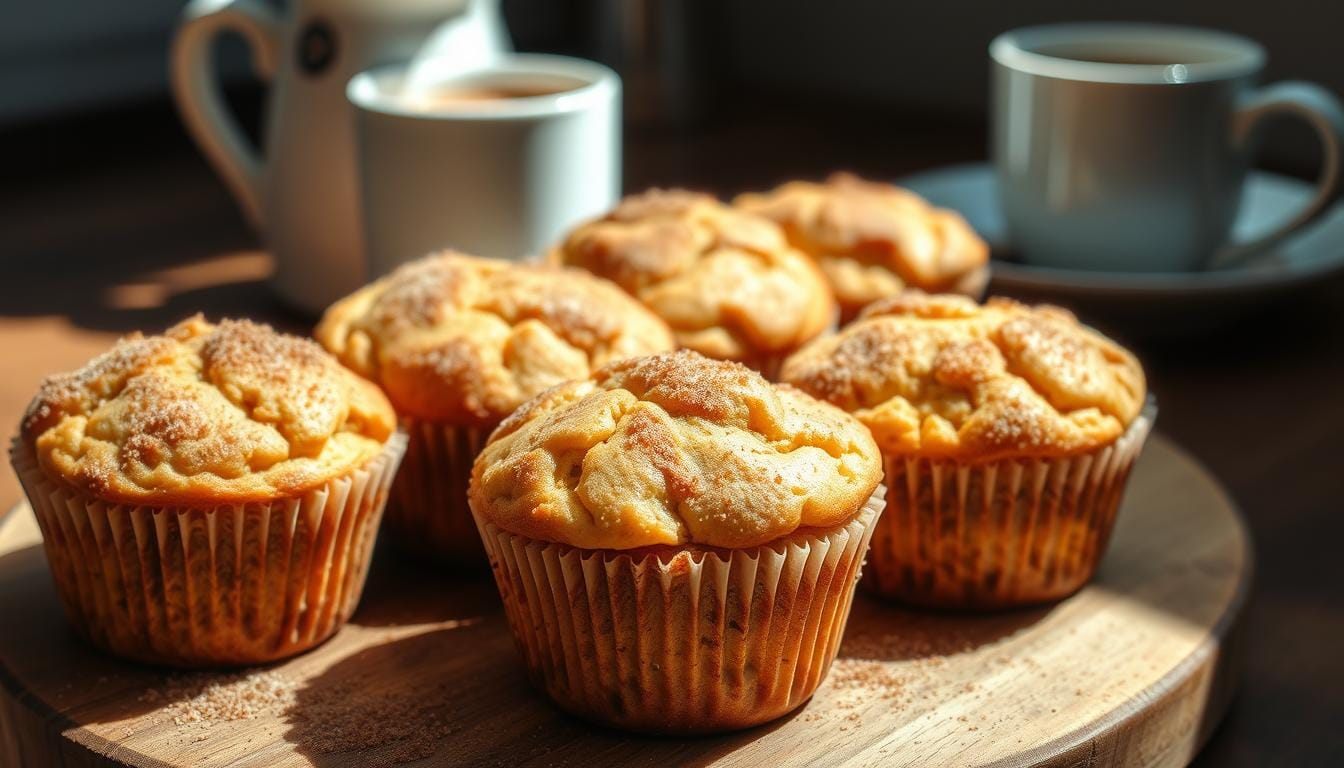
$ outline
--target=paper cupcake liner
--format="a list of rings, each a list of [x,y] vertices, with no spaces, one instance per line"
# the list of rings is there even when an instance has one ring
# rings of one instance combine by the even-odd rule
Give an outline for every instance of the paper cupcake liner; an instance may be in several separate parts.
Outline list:
[[[403,427],[409,436],[409,444],[399,472],[394,482],[384,525],[387,535],[401,548],[422,555],[450,562],[457,566],[484,568],[487,562],[478,532],[467,503],[467,488],[474,460],[483,448],[492,430],[488,428],[468,428],[412,419],[403,421]]]
[[[658,548],[654,551],[584,550],[512,534],[478,518],[509,622],[532,682],[568,712],[611,726],[647,732],[714,732],[748,727],[780,717],[804,703],[822,682],[837,651],[871,532],[885,504],[882,486],[851,521],[832,530],[800,532],[767,545],[740,550]]]
[[[748,365],[756,370],[767,380],[773,382],[778,381],[779,372],[788,356],[787,354],[769,356],[754,361]]]
[[[1001,609],[1061,599],[1082,587],[1092,576],[1106,548],[1127,480],[1157,413],[1151,402],[1118,440],[1092,452],[1061,459],[1009,460],[976,464],[897,457],[885,459],[888,507],[874,534],[863,581],[865,590],[903,602],[933,608]]]
[[[762,355],[746,359],[734,360],[758,373],[768,381],[775,382],[779,380],[779,373],[784,363],[798,348],[794,348],[776,354]],[[813,338],[820,338],[834,332],[834,325],[825,332]]]
[[[954,281],[938,289],[919,289],[931,294],[935,293],[958,294],[971,298],[978,302],[984,301],[991,276],[991,266],[987,263],[960,276]],[[869,305],[888,298],[894,294],[889,294],[863,304],[850,304],[841,306],[840,326],[845,326],[857,319]],[[918,289],[911,285],[901,290]]]
[[[773,354],[761,356],[750,361],[744,361],[744,364],[760,373],[763,377],[772,382],[779,382],[779,373],[787,359],[804,346],[816,340],[836,333],[844,322],[841,312],[838,306],[833,321],[822,331],[796,347]]]
[[[981,303],[984,299],[992,274],[991,264],[987,263],[963,275],[944,292],[963,294]]]
[[[47,476],[31,447],[15,438],[10,457],[39,523],[52,576],[71,623],[88,641],[117,655],[149,663],[192,667],[255,664],[294,655],[327,639],[350,617],[362,591],[382,511],[406,441],[400,432],[366,465],[297,497],[203,508],[105,503]]]

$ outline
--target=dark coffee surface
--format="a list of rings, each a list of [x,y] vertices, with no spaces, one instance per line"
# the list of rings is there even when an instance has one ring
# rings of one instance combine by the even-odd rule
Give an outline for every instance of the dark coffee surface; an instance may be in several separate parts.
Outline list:
[[[1082,62],[1128,65],[1164,66],[1162,65],[1209,63],[1220,59],[1206,52],[1178,47],[1160,48],[1149,46],[1129,46],[1113,44],[1106,45],[1077,43],[1073,44],[1041,47],[1035,51],[1042,55]]]
[[[463,84],[465,85],[438,88],[415,96],[412,100],[417,107],[427,109],[449,109],[459,106],[478,106],[490,102],[503,101],[549,95],[562,92],[567,89],[509,84],[504,85],[484,84]]]

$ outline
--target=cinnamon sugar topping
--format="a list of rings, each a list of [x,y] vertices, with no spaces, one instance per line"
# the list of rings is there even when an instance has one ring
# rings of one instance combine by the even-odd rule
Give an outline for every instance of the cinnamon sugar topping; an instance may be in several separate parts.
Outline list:
[[[761,368],[765,360],[785,354],[826,330],[835,318],[835,304],[821,274],[808,258],[790,246],[781,230],[770,220],[730,208],[709,195],[680,190],[653,190],[626,198],[605,216],[576,227],[550,255],[554,262],[578,266],[611,279],[669,323],[681,345],[717,359],[732,359]]]
[[[831,527],[849,520],[869,497],[881,477],[880,459],[869,435],[853,418],[792,388],[775,386],[743,366],[683,351],[614,363],[585,380],[563,384],[525,404],[497,430],[475,463],[469,497],[474,510],[503,529],[535,538],[589,548],[631,549],[650,545],[695,543],[725,547],[753,546],[780,538],[801,527]]]
[[[1146,393],[1143,371],[1132,354],[1079,322],[1066,311],[1051,307],[1030,307],[1005,299],[992,299],[982,307],[967,298],[906,293],[868,307],[860,318],[835,337],[819,340],[787,360],[781,378],[854,414],[871,429],[885,453],[987,460],[1007,455],[1060,456],[1089,450],[1119,437],[1138,414]]]
[[[734,202],[735,206],[773,220],[783,228],[791,244],[817,261],[839,300],[846,318],[856,315],[864,305],[907,288],[978,295],[983,285],[989,249],[957,212],[933,207],[915,194],[889,184],[869,182],[841,172],[821,183],[794,181],[766,193],[740,195]]]
[[[481,427],[491,427],[530,396],[564,380],[581,378],[608,361],[672,348],[675,342],[665,324],[613,285],[581,271],[512,263],[443,252],[412,262],[330,307],[314,335],[353,370],[383,385],[401,413],[423,419]]]
[[[311,342],[278,334],[269,327],[245,321],[225,321],[215,326],[196,316],[155,337],[130,336],[77,372],[49,377],[31,403],[23,420],[23,438],[31,441],[45,470],[107,501],[173,503],[267,500],[305,490],[362,463],[377,453],[394,428],[394,414],[379,391],[343,369]]]

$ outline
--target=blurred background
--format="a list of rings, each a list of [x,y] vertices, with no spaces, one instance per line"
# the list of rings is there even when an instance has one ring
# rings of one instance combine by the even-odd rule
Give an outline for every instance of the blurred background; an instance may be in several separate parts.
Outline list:
[[[1344,95],[1344,3],[1297,0],[1262,2],[1132,0],[1103,9],[1064,0],[899,2],[837,0],[503,0],[515,48],[596,58],[616,68],[626,84],[625,190],[685,185],[725,195],[846,168],[878,180],[987,157],[988,41],[1012,27],[1051,21],[1142,20],[1211,26],[1253,37],[1269,50],[1268,80],[1305,78]],[[77,365],[123,332],[160,328],[198,309],[213,317],[244,310],[292,330],[307,331],[312,319],[288,313],[263,288],[270,264],[226,190],[186,135],[167,93],[167,49],[182,1],[17,0],[0,5],[0,325],[6,330],[6,375],[0,378],[1,420],[15,418],[43,373]],[[1211,467],[1244,509],[1257,540],[1259,564],[1243,693],[1197,764],[1203,766],[1344,765],[1344,609],[1341,605],[1344,477],[1337,471],[1344,449],[1344,288],[1338,274],[1274,304],[1201,330],[1196,340],[1176,325],[1156,336],[1097,322],[1141,353],[1162,409],[1159,427]],[[1260,166],[1307,178],[1320,163],[1318,142],[1305,126],[1282,120],[1268,130]],[[230,103],[256,137],[265,89],[252,77],[242,41],[225,38],[217,48]],[[0,505],[18,498],[7,472],[0,485]]]
[[[1212,26],[1256,38],[1271,52],[1268,79],[1305,78],[1344,93],[1344,70],[1338,57],[1339,31],[1344,28],[1344,4],[1283,0],[1274,3],[1134,0],[1102,10],[1060,0],[1013,2],[890,3],[873,0],[836,0],[822,12],[805,0],[504,0],[503,7],[517,49],[593,57],[619,69],[625,80],[628,110],[637,123],[710,123],[746,103],[771,102],[782,112],[818,110],[833,102],[859,103],[979,125],[983,122],[987,91],[985,47],[995,34],[1017,26],[1060,20],[1140,20]],[[102,114],[167,105],[166,47],[183,4],[180,0],[139,0],[133,3],[100,3],[89,0],[46,0],[41,3],[11,4],[0,20],[0,129],[13,130],[68,116]],[[1265,156],[1270,167],[1303,170],[1313,167],[1315,147],[1304,127],[1281,125]],[[247,56],[238,40],[221,43],[219,56],[239,101],[249,101]],[[830,125],[845,127],[843,115],[835,115]]]

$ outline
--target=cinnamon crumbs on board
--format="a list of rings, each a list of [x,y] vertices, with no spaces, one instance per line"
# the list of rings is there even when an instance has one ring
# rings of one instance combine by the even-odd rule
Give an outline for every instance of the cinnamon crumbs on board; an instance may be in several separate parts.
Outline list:
[[[377,690],[372,688],[373,678],[355,677],[334,685],[305,689],[299,702],[286,713],[292,728],[286,737],[300,745],[301,750],[322,753],[360,752],[370,764],[397,764],[426,758],[435,754],[445,739],[455,731],[436,710],[447,695],[446,690],[437,695],[427,695],[424,690]]]
[[[219,723],[234,722],[265,716],[279,716],[295,702],[295,683],[278,673],[270,671],[254,671],[225,675],[202,673],[171,677],[163,687],[147,689],[137,700],[142,703],[153,705],[166,702],[158,709],[167,720],[175,725],[199,729],[208,729]]]
[[[354,753],[368,765],[397,765],[434,756],[460,729],[443,703],[451,700],[451,692],[431,683],[389,688],[380,685],[376,673],[360,672],[339,681],[317,685],[299,682],[276,670],[255,670],[229,674],[200,673],[167,677],[162,686],[144,691],[138,701],[159,708],[151,718],[175,727],[184,741],[208,741],[215,726],[262,718],[272,719],[285,727],[282,737],[305,755]],[[932,626],[906,621],[882,631],[851,632],[845,639],[818,699],[801,713],[802,722],[834,724],[842,732],[863,727],[863,712],[875,703],[896,709],[913,706],[947,682],[939,677],[950,656],[973,652],[1012,632],[1008,627],[961,626],[955,621],[941,621]],[[1030,656],[1015,657],[1000,653],[988,660],[1001,665],[1021,663],[1028,671],[1040,668]],[[960,693],[980,697],[980,685],[967,681],[956,687]],[[956,720],[964,731],[977,731],[985,724],[963,717]]]
[[[372,691],[369,679],[354,679],[330,686],[305,686],[276,671],[254,670],[231,674],[200,673],[168,677],[161,687],[147,689],[137,698],[140,703],[158,707],[155,719],[175,727],[183,740],[192,743],[207,742],[214,727],[261,718],[280,719],[289,727],[283,738],[294,743],[300,752],[324,754],[358,752],[372,765],[398,764],[431,757],[454,730],[429,703],[443,698],[424,695],[424,691]],[[135,735],[128,728],[125,736]]]

